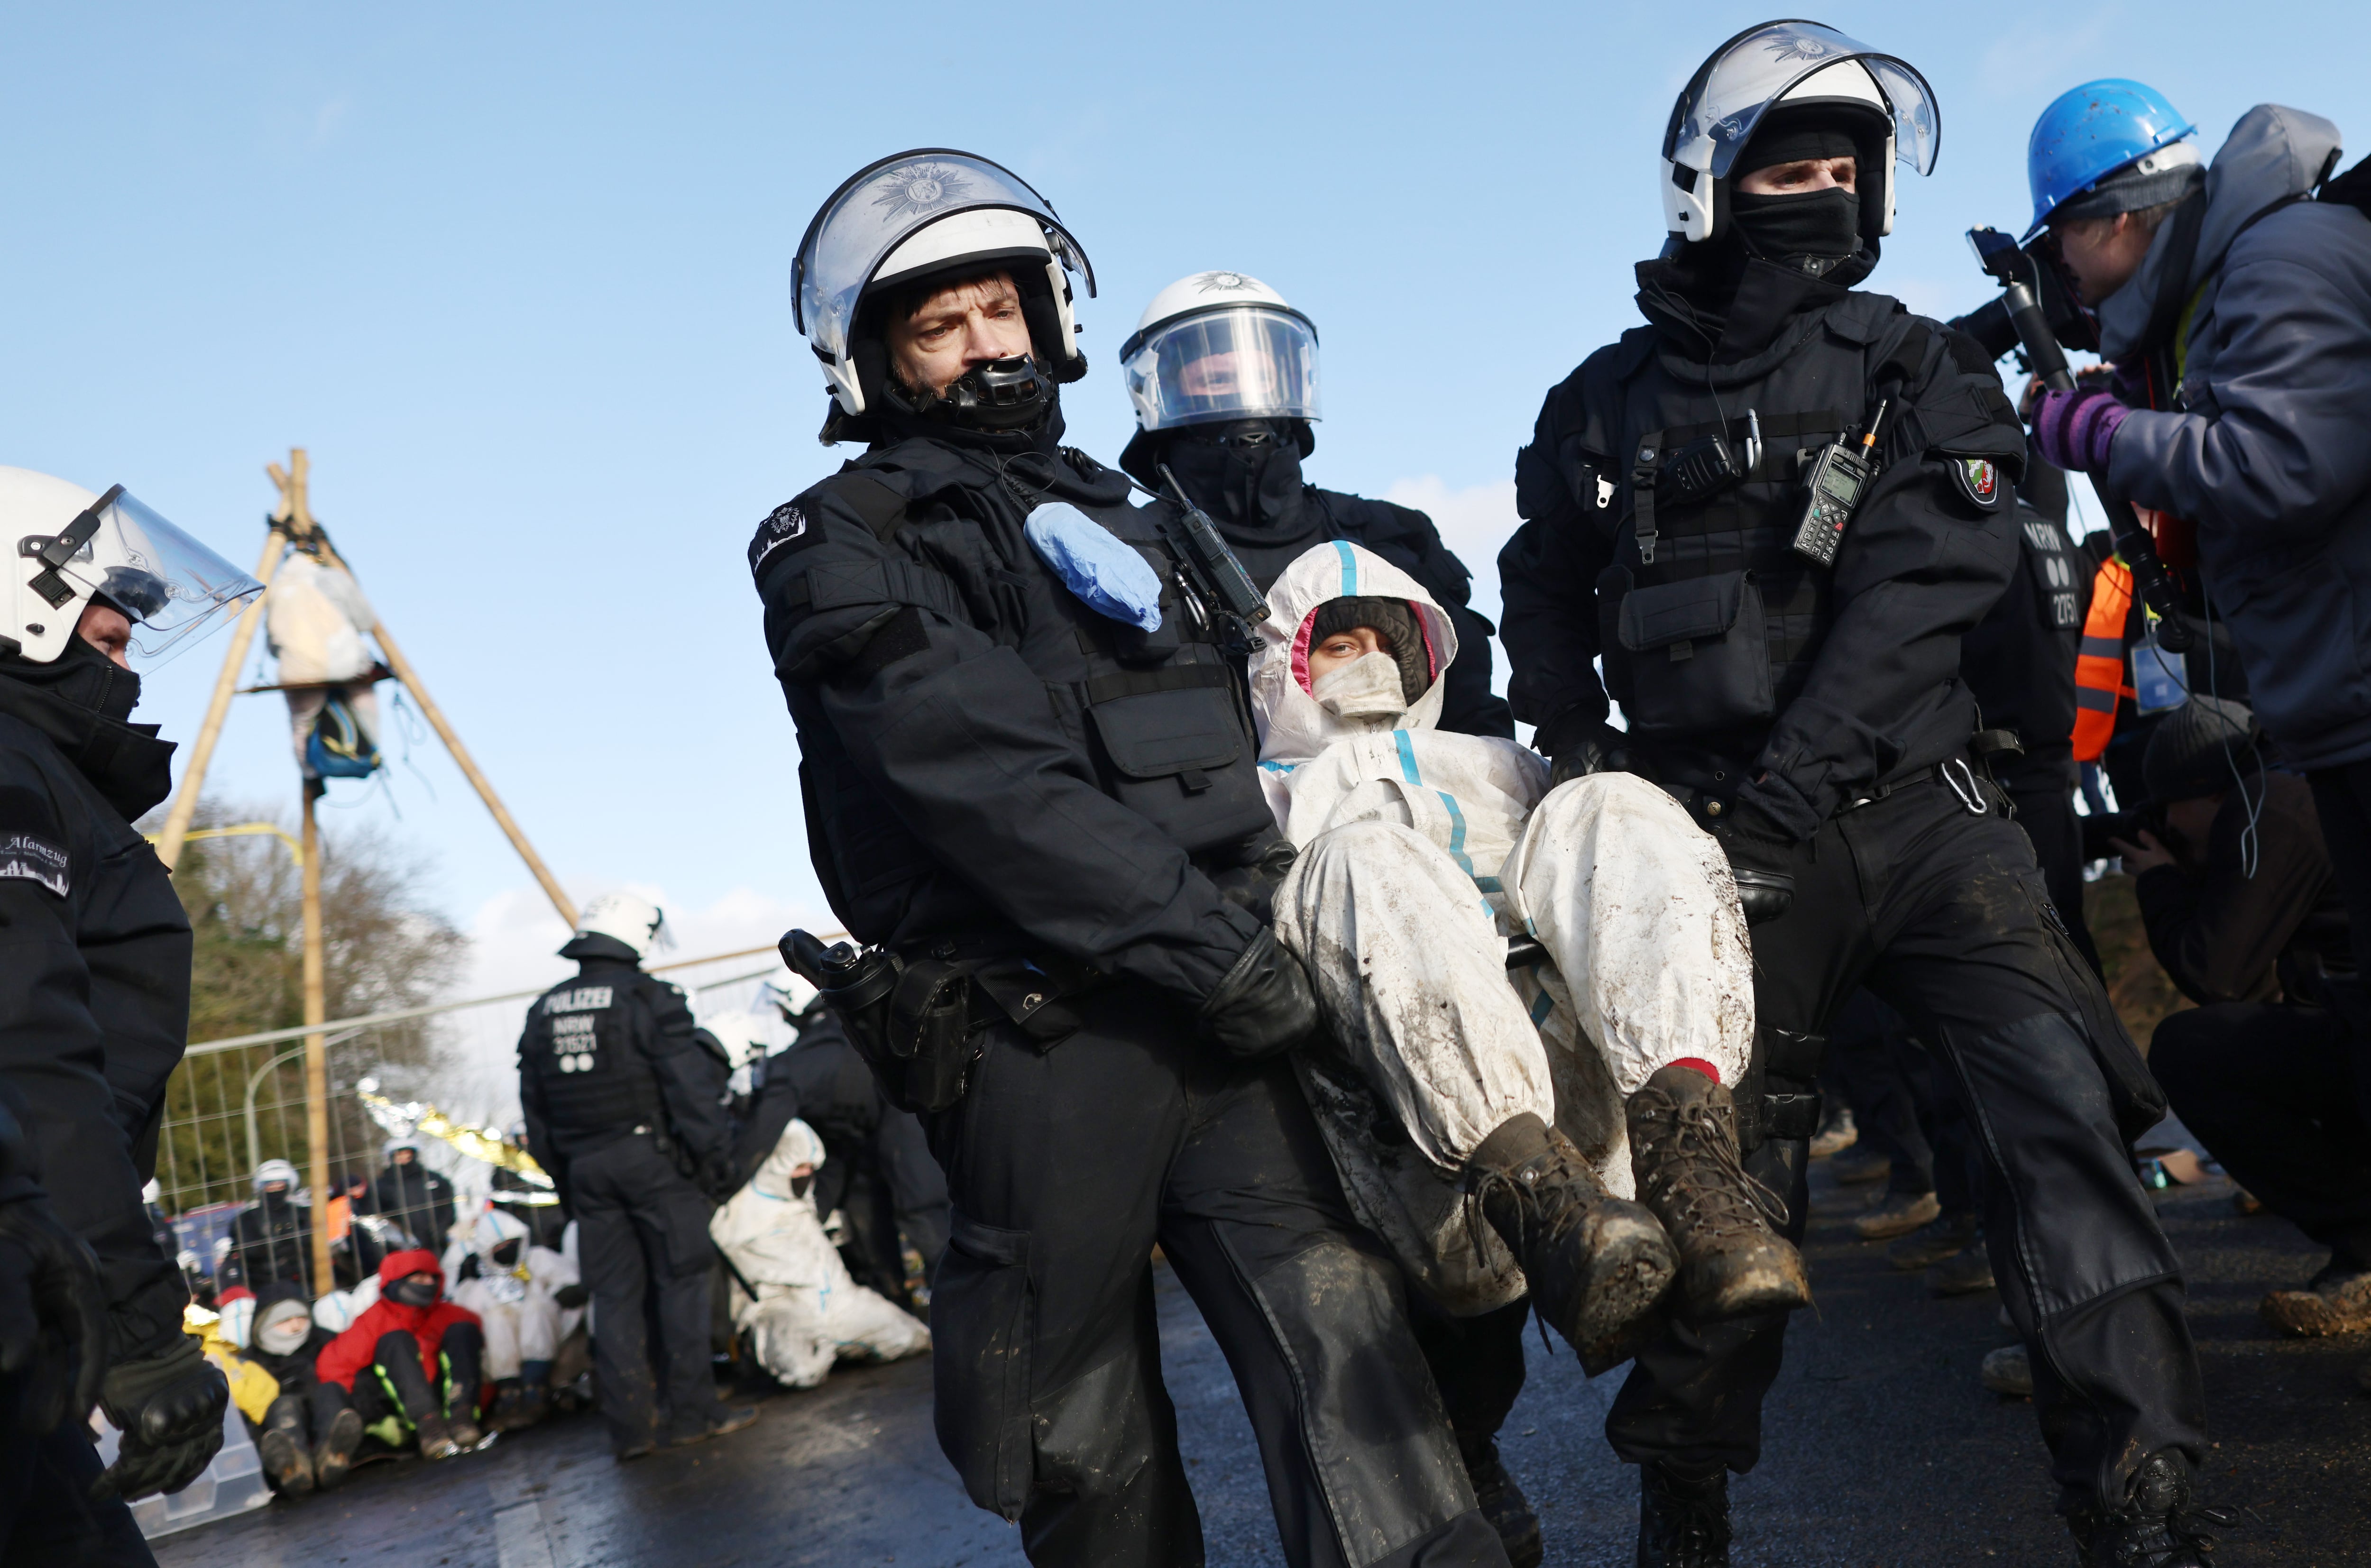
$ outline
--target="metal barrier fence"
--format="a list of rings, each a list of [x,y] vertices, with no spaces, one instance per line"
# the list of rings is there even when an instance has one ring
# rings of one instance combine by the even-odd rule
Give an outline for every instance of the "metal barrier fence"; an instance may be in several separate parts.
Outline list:
[[[356,1175],[373,1178],[383,1166],[382,1147],[394,1132],[376,1119],[357,1092],[365,1080],[385,1100],[434,1105],[457,1121],[500,1129],[517,1115],[515,1048],[534,992],[521,992],[327,1023],[329,1167],[334,1185]],[[295,1164],[302,1185],[309,1170],[302,1028],[195,1043],[171,1080],[157,1144],[159,1202],[168,1215],[252,1200],[254,1170],[265,1160],[283,1158]],[[787,975],[779,961],[759,967],[757,950],[652,966],[686,989],[699,1017],[747,1009],[760,985]],[[428,1138],[422,1158],[466,1195],[484,1192],[492,1168]]]

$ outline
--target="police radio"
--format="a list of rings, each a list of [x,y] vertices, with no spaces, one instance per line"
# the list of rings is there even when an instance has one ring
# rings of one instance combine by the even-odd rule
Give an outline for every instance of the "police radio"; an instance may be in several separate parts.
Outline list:
[[[1793,552],[1823,567],[1833,566],[1845,531],[1878,469],[1873,444],[1890,403],[1880,398],[1856,453],[1840,439],[1820,451],[1810,464],[1804,511],[1792,542]]]
[[[1228,613],[1247,623],[1265,621],[1272,612],[1268,604],[1207,513],[1192,502],[1165,463],[1159,469],[1169,485],[1182,521],[1178,531],[1186,559],[1203,585]]]

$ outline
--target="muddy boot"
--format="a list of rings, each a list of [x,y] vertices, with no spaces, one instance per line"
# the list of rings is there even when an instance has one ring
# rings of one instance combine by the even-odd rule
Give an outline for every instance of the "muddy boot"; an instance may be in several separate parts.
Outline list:
[[[485,1433],[468,1413],[462,1413],[448,1418],[447,1430],[458,1451],[466,1452],[475,1449],[484,1439]]]
[[[487,1421],[488,1427],[498,1432],[515,1430],[527,1424],[521,1417],[524,1398],[521,1381],[517,1379],[503,1379],[496,1383],[496,1396]]]
[[[303,1405],[299,1397],[283,1395],[271,1405],[258,1447],[261,1466],[273,1490],[293,1499],[309,1493],[316,1485],[313,1460],[302,1437]]]
[[[336,1414],[327,1434],[317,1447],[313,1456],[315,1483],[319,1490],[328,1491],[342,1483],[364,1436],[364,1423],[359,1413],[352,1409],[342,1409]]]
[[[1675,1064],[1660,1068],[1630,1100],[1626,1115],[1640,1200],[1660,1221],[1680,1256],[1680,1277],[1672,1307],[1689,1320],[1702,1323],[1806,1306],[1810,1297],[1802,1262],[1795,1248],[1775,1231],[1765,1207],[1783,1220],[1784,1202],[1743,1170],[1736,1139],[1734,1108],[1729,1090],[1693,1067]]]
[[[2357,1271],[2333,1258],[2303,1289],[2274,1291],[2262,1297],[2259,1313],[2265,1324],[2282,1333],[2301,1337],[2318,1337],[2355,1332],[2371,1326],[2371,1272]]]
[[[2226,1508],[2191,1508],[2191,1483],[2186,1466],[2177,1453],[2166,1449],[2145,1461],[2129,1480],[2126,1502],[2112,1511],[2084,1510],[2069,1516],[2068,1524],[2077,1541],[2083,1568],[2211,1568],[2212,1529],[2231,1529],[2239,1516]]]
[[[1512,1568],[1538,1568],[1544,1558],[1544,1545],[1539,1519],[1505,1468],[1494,1439],[1486,1436],[1471,1443],[1460,1438],[1461,1454],[1480,1510],[1501,1539]]]
[[[1726,1468],[1704,1481],[1687,1480],[1651,1461],[1641,1466],[1642,1490],[1637,1562],[1638,1568],[1729,1568],[1730,1531]]]
[[[420,1417],[416,1424],[420,1452],[424,1458],[434,1461],[451,1458],[460,1450],[445,1420],[440,1414],[427,1413]]]
[[[1636,1203],[1611,1197],[1567,1137],[1527,1112],[1510,1119],[1483,1141],[1468,1160],[1468,1178],[1483,1215],[1509,1246],[1526,1278],[1535,1309],[1575,1347],[1589,1376],[1598,1375],[1635,1355],[1646,1341],[1652,1309],[1669,1286],[1677,1263],[1672,1246],[1653,1215]]]

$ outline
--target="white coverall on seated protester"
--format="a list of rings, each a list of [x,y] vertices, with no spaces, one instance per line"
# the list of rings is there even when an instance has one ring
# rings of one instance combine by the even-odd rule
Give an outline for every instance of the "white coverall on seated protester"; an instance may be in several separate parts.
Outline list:
[[[818,1386],[839,1360],[889,1361],[929,1350],[930,1332],[921,1322],[875,1292],[856,1283],[824,1231],[812,1194],[813,1170],[827,1161],[823,1141],[804,1122],[792,1119],[757,1173],[711,1220],[711,1238],[745,1280],[758,1292],[754,1302],[735,1280],[731,1292],[734,1326],[751,1331],[758,1360],[778,1381],[796,1389]]]
[[[1307,966],[1331,1035],[1347,1063],[1308,1050],[1295,1057],[1353,1206],[1421,1286],[1454,1313],[1476,1313],[1515,1299],[1525,1284],[1503,1241],[1466,1215],[1459,1177],[1475,1147],[1509,1118],[1528,1111],[1564,1132],[1616,1197],[1635,1191],[1624,1104],[1660,1066],[1694,1058],[1733,1085],[1747,1069],[1754,1029],[1750,947],[1729,863],[1718,844],[1653,783],[1622,772],[1586,777],[1549,791],[1545,761],[1516,742],[1435,730],[1456,638],[1450,617],[1412,578],[1352,543],[1316,546],[1277,580],[1250,669],[1269,804],[1300,855],[1275,899],[1278,936]],[[1326,600],[1363,595],[1405,602],[1426,640],[1428,686],[1409,704],[1395,657],[1375,652],[1311,686],[1309,636]],[[1508,972],[1509,938],[1533,935],[1552,962]]]
[[[525,1223],[503,1210],[488,1208],[453,1227],[443,1262],[447,1278],[458,1281],[447,1291],[447,1298],[479,1315],[484,1337],[483,1376],[498,1383],[521,1377],[526,1364],[553,1362],[560,1344],[584,1317],[583,1308],[563,1309],[554,1297],[567,1286],[580,1282],[576,1265],[560,1252],[531,1244]],[[462,1278],[464,1262],[476,1259],[471,1277]],[[509,1262],[496,1257],[504,1248],[514,1248]]]

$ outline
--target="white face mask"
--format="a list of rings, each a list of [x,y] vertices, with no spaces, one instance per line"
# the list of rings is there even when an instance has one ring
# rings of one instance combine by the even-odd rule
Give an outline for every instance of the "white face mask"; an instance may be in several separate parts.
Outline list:
[[[312,1326],[310,1317],[300,1311],[277,1318],[257,1331],[256,1337],[259,1348],[267,1354],[282,1356],[292,1354],[303,1344]]]
[[[1394,719],[1407,709],[1399,664],[1391,653],[1377,651],[1367,654],[1318,678],[1313,685],[1313,695],[1324,708],[1339,717],[1353,720]]]

